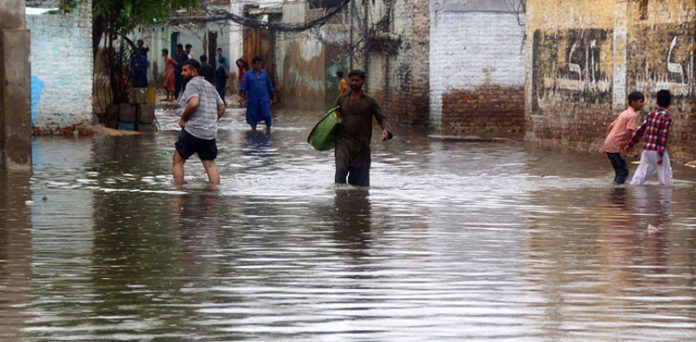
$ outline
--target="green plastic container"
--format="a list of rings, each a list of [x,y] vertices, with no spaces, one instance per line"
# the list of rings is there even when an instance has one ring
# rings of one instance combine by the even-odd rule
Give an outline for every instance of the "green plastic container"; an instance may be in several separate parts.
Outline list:
[[[328,111],[328,112],[314,127],[311,131],[307,139],[308,143],[312,145],[316,150],[321,151],[332,150],[335,146],[335,134],[337,127],[342,121],[337,115],[336,111],[339,107],[335,107]]]

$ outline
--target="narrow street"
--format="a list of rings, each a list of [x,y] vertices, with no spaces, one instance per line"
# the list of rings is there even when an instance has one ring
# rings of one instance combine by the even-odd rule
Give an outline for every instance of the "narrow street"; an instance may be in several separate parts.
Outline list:
[[[217,137],[222,184],[218,192],[206,189],[204,168],[194,156],[186,165],[186,187],[178,192],[171,179],[171,158],[178,129],[175,112],[158,109],[157,116],[162,130],[152,135],[35,138],[33,148],[34,175],[4,177],[0,218],[7,222],[0,246],[2,281],[0,288],[1,314],[0,339],[29,341],[92,340],[149,341],[241,340],[386,341],[537,341],[541,340],[604,341],[686,341],[696,339],[696,287],[696,199],[693,195],[696,170],[674,163],[675,187],[612,185],[613,170],[604,156],[542,148],[516,141],[493,143],[437,142],[418,132],[400,128],[395,139],[383,144],[373,140],[371,189],[337,188],[333,185],[333,153],[313,151],[304,139],[321,113],[276,112],[272,134],[249,134],[241,109],[229,109]]]

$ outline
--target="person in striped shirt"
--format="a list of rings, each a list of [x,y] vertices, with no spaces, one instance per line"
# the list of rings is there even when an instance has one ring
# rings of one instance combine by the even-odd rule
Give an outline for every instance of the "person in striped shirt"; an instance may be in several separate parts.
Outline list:
[[[646,179],[657,173],[660,184],[665,185],[673,185],[673,176],[667,149],[667,143],[672,119],[668,111],[668,109],[671,104],[672,95],[669,91],[664,89],[657,92],[657,104],[659,108],[651,113],[634,133],[628,145],[629,152],[643,137],[644,143],[640,163],[632,178],[631,185],[641,185],[645,183]]]
[[[175,152],[173,158],[173,175],[176,185],[180,186],[184,184],[184,162],[195,153],[199,155],[211,184],[220,185],[219,173],[215,163],[217,152],[216,140],[218,127],[218,120],[223,116],[225,109],[224,103],[213,85],[200,76],[201,65],[196,59],[189,59],[182,65],[182,75],[188,82],[180,101],[181,116],[178,124],[182,129],[175,144]]]

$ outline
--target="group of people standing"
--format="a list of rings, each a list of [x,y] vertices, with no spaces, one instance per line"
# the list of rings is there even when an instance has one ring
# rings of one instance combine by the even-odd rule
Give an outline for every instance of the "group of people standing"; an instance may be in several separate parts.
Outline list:
[[[187,86],[187,81],[182,74],[184,64],[189,60],[195,60],[191,52],[192,48],[192,44],[186,44],[185,48],[182,44],[177,44],[175,53],[173,57],[169,55],[168,49],[162,49],[162,56],[165,61],[165,75],[163,87],[166,91],[166,101],[171,101],[179,98]],[[228,60],[223,54],[222,48],[217,48],[215,59],[215,66],[211,65],[208,60],[208,56],[204,54],[200,56],[200,71],[205,80],[212,84],[223,101],[225,101],[225,92],[228,76],[226,69],[229,67]]]

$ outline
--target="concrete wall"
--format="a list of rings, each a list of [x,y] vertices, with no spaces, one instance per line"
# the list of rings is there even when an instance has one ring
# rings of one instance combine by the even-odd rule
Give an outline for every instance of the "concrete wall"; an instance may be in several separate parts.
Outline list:
[[[431,95],[430,112],[432,126],[448,134],[483,134],[504,135],[520,133],[524,130],[524,55],[523,51],[524,13],[511,12],[509,8],[487,7],[483,1],[475,8],[461,8],[466,2],[459,0],[435,2],[432,6],[430,53],[430,79]]]
[[[385,0],[355,2],[361,5],[361,18],[368,18],[368,48],[364,50],[368,57],[360,56],[353,61],[354,67],[363,69],[368,73],[367,92],[378,100],[392,125],[418,125],[425,126],[429,125],[429,51],[430,29],[429,0],[407,0],[403,1]],[[382,22],[388,22],[387,27],[379,27]]]
[[[35,134],[68,134],[91,123],[93,119],[92,94],[93,96],[92,74],[93,70],[91,1],[79,4],[78,8],[67,14],[48,14],[27,16],[27,26],[31,31],[31,52],[32,76],[44,84],[40,96],[35,102],[35,110],[32,118]]]
[[[347,76],[347,56],[339,53],[333,44],[347,40],[348,33],[346,25],[338,24],[328,24],[318,30],[306,31],[299,33],[276,33],[274,57],[277,84],[273,84],[280,95],[282,107],[321,112],[331,107],[338,95],[338,83],[335,77],[335,72],[342,69]],[[307,2],[288,2],[283,5],[283,22],[294,23],[305,21],[308,14]]]
[[[24,9],[25,5],[24,0],[5,0],[0,3],[0,169],[5,169],[11,171],[30,172],[32,167],[31,152],[31,116],[30,85],[31,67],[29,63],[30,49],[28,42],[31,34],[25,27]]]
[[[626,105],[626,95],[633,90],[643,91],[646,96],[646,112],[655,108],[655,93],[660,89],[668,89],[676,95],[670,110],[674,119],[668,148],[673,159],[683,160],[696,158],[696,81],[694,77],[694,59],[696,32],[695,15],[696,5],[693,1],[679,0],[650,0],[628,1],[602,0],[527,0],[527,48],[526,53],[527,79],[525,90],[526,97],[527,139],[553,145],[561,145],[583,150],[597,150],[602,143],[607,126]]]

